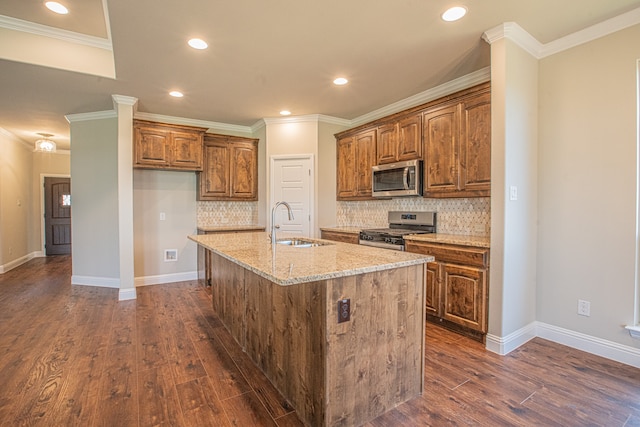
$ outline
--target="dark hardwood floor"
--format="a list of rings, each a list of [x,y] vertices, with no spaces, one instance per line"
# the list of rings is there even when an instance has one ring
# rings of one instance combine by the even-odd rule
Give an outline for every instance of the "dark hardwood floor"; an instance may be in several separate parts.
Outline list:
[[[70,285],[71,264],[69,256],[38,258],[0,276],[0,425],[85,426],[146,426],[165,425],[188,426],[293,426],[302,425],[289,405],[234,342],[212,311],[209,295],[193,281],[137,288],[138,300],[117,302],[118,290]],[[370,426],[438,426],[459,425],[492,426],[640,426],[640,370],[536,338],[503,358],[485,350],[481,344],[429,324],[426,333],[425,391],[422,396],[398,406],[366,425]]]

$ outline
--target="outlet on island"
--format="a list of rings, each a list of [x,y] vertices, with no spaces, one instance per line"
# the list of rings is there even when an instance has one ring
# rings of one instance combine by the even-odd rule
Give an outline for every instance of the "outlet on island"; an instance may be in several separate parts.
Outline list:
[[[350,320],[350,299],[343,299],[338,301],[338,323],[341,323],[346,322]]]

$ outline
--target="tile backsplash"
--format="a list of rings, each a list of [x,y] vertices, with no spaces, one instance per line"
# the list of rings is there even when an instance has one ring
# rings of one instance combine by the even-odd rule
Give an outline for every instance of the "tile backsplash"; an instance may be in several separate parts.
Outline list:
[[[216,202],[199,201],[197,204],[197,222],[198,226],[223,226],[231,224],[234,225],[254,225],[258,223],[258,202],[236,202],[214,201]]]
[[[474,198],[434,199],[413,197],[387,200],[337,202],[337,226],[370,227],[388,227],[387,211],[437,211],[437,233],[471,235],[488,237],[490,233],[490,198]]]

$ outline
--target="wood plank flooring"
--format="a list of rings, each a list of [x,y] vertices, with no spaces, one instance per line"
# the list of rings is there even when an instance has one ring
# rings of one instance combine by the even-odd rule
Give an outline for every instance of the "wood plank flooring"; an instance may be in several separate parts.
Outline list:
[[[213,312],[209,295],[193,281],[137,288],[138,300],[117,302],[118,290],[70,285],[71,265],[69,256],[38,258],[0,276],[0,426],[22,426],[301,426],[295,412],[232,339]],[[481,344],[429,324],[426,331],[425,390],[422,396],[406,402],[367,424],[367,426],[640,426],[640,370],[536,338],[504,358],[486,351]]]

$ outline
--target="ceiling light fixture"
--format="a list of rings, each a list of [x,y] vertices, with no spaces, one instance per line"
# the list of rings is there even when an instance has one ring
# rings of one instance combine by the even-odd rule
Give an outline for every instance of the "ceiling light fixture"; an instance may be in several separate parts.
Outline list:
[[[47,1],[46,3],[45,1],[45,6],[50,10],[56,13],[61,14],[68,14],[68,9],[63,5],[57,2],[53,1]]]
[[[173,91],[169,92],[170,96],[178,98],[181,98],[185,95],[182,92],[178,91]]]
[[[190,46],[195,49],[201,50],[205,49],[209,46],[208,45],[204,40],[197,38],[193,38],[188,41],[189,46]]]
[[[35,142],[35,147],[34,151],[45,152],[56,152],[56,143],[49,138],[54,134],[44,133],[39,133],[37,134],[43,137]]]
[[[344,85],[348,83],[348,81],[346,78],[340,77],[333,80],[333,83],[336,85]]]
[[[291,115],[291,112],[287,110],[284,110],[280,111],[280,113],[281,115],[286,116]]]
[[[466,15],[467,11],[468,10],[464,7],[460,6],[454,6],[456,7],[452,7],[445,11],[442,15],[442,19],[445,21],[449,22],[456,21],[460,19]]]

